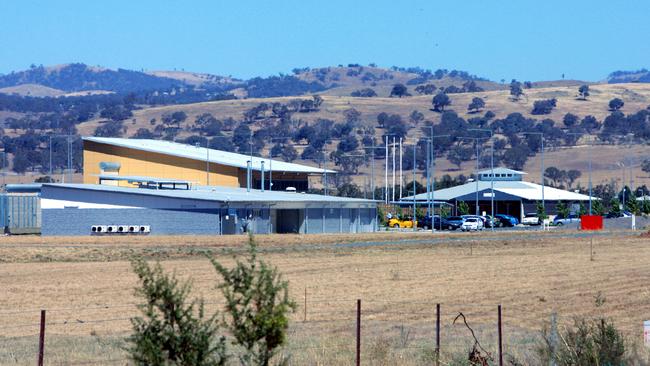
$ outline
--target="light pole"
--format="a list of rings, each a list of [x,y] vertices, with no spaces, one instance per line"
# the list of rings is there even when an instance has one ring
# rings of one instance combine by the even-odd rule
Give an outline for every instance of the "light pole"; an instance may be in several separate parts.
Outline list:
[[[53,138],[61,138],[65,137],[67,145],[67,162],[69,178],[68,179],[70,184],[72,181],[72,138],[77,136],[66,134],[57,134],[53,135],[49,135],[49,165],[50,177],[52,178],[53,171],[52,164],[52,153],[53,149],[52,142]]]
[[[434,220],[435,212],[435,155],[433,147],[433,143],[434,139],[439,138],[449,138],[450,136],[449,134],[433,135],[433,126],[430,126],[432,134],[431,138],[432,152],[432,162],[431,160],[432,168],[432,178],[433,176],[431,187],[431,196],[430,200],[432,205],[433,211],[432,220]],[[440,220],[440,230],[442,230],[442,213],[441,211]],[[435,222],[432,221],[432,232],[436,230],[433,224]]]
[[[480,158],[479,149],[479,144],[478,144],[480,139],[484,139],[486,138],[472,137],[459,136],[456,138],[463,139],[469,139],[475,141],[476,149],[476,171],[475,180],[476,184],[475,193],[475,215],[480,217],[479,196],[479,181],[478,177],[479,173],[479,156]]]
[[[491,178],[491,213],[493,225],[492,223],[491,227],[492,231],[494,231],[494,174],[494,150],[493,131],[490,129],[481,129],[475,128],[473,129],[469,129],[469,131],[486,132],[490,132],[491,152],[491,170],[490,174]]]
[[[588,180],[589,200],[589,215],[592,215],[592,152],[593,144],[590,137],[588,144],[587,144],[589,148],[588,159]],[[570,135],[574,135],[578,136],[578,138],[582,136],[582,134],[580,133],[572,133],[568,132],[565,134]],[[544,180],[542,175],[542,177],[542,183]]]
[[[524,132],[524,135],[538,135],[540,136],[541,144],[541,177],[540,177],[542,185],[542,207],[544,216],[546,216],[545,203],[545,195],[544,162],[544,134],[541,132]],[[591,207],[591,203],[590,206]],[[591,212],[591,208],[590,209]]]

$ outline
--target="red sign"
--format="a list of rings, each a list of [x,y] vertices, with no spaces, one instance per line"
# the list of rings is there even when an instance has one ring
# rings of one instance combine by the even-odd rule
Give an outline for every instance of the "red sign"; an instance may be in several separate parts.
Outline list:
[[[599,215],[582,215],[581,218],[581,230],[602,230],[603,228],[603,217]]]

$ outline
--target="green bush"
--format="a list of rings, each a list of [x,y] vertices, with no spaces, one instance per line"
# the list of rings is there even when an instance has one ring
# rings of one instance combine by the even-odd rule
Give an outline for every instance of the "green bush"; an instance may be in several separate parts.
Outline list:
[[[285,343],[287,329],[289,324],[288,313],[294,310],[297,305],[289,299],[288,288],[288,282],[283,280],[277,268],[257,258],[257,248],[252,235],[250,235],[248,256],[244,261],[238,260],[233,268],[227,268],[213,258],[210,260],[223,281],[218,287],[226,299],[226,310],[228,317],[225,323],[235,339],[235,343],[245,348],[247,352],[240,356],[240,364],[245,365],[267,366],[276,353],[278,348]]]
[[[626,358],[626,343],[620,331],[608,320],[603,318],[595,320],[575,319],[573,326],[558,332],[557,339],[553,339],[547,327],[542,332],[544,342],[538,349],[539,358],[542,364],[548,364],[553,358],[558,366],[591,366],[595,365],[610,366],[619,366],[628,364]]]
[[[133,333],[129,338],[130,345],[128,349],[131,358],[136,365],[172,365],[187,366],[194,365],[207,366],[224,365],[227,360],[225,338],[219,335],[219,325],[216,314],[210,317],[205,317],[203,300],[187,301],[191,287],[188,282],[180,283],[174,276],[165,274],[159,264],[151,267],[142,259],[137,259],[131,262],[142,286],[135,291],[146,300],[139,308],[144,316],[132,318]]]

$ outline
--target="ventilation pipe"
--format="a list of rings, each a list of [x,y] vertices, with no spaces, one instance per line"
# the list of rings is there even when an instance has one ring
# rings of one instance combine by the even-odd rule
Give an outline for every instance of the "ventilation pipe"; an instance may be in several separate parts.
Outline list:
[[[252,165],[252,164],[251,160],[247,161],[247,192],[250,192],[251,186]]]
[[[265,176],[264,161],[261,161],[261,191],[264,192],[265,188],[264,189],[265,181]]]

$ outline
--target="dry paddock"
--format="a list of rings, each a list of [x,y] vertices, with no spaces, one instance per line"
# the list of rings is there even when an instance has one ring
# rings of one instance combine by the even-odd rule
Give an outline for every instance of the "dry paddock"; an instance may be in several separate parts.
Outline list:
[[[278,266],[290,284],[291,295],[299,306],[292,320],[286,353],[294,364],[353,364],[355,299],[362,299],[362,324],[364,364],[428,364],[431,358],[435,331],[435,303],[442,305],[442,355],[448,359],[471,344],[468,330],[452,321],[460,311],[464,314],[486,350],[494,353],[495,347],[497,304],[502,304],[506,353],[526,364],[534,364],[534,350],[540,330],[553,312],[557,312],[562,325],[570,322],[573,317],[606,315],[624,330],[629,340],[637,344],[642,337],[642,321],[650,318],[650,239],[631,232],[618,232],[594,237],[592,261],[589,237],[577,236],[575,232],[470,234],[379,233],[355,236],[345,235],[300,236],[280,235],[258,237],[262,258]],[[46,364],[127,364],[123,341],[130,329],[130,317],[137,314],[138,298],[134,296],[135,278],[130,268],[129,258],[139,255],[162,262],[164,267],[193,282],[193,295],[204,298],[210,311],[220,309],[221,299],[215,288],[217,277],[206,256],[214,256],[229,264],[246,243],[243,237],[46,238],[26,237],[0,237],[0,364],[33,364],[36,355],[39,309],[47,309]]]

